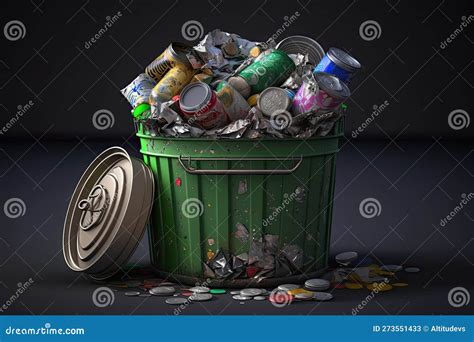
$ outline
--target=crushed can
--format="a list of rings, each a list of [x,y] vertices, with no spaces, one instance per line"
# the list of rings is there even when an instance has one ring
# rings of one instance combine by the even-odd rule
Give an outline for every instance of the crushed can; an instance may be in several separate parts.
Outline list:
[[[316,94],[319,87],[313,77],[307,77],[307,76],[303,78],[302,84],[297,91],[295,96],[293,100],[292,109],[293,114],[299,114],[306,113],[312,110],[317,108]]]
[[[230,123],[229,117],[223,105],[215,93],[208,84],[201,82],[194,82],[187,85],[181,92],[179,102],[180,109],[184,119],[189,123],[195,124],[204,129],[220,128]]]

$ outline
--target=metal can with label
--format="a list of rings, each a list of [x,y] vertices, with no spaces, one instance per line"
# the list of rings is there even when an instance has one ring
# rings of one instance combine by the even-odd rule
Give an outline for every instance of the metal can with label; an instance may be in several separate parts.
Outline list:
[[[149,101],[152,106],[157,106],[161,103],[166,102],[171,100],[173,96],[179,94],[182,89],[190,82],[195,72],[193,68],[182,65],[178,65],[167,72],[165,76],[159,81],[153,89],[151,93]]]
[[[276,112],[287,111],[291,108],[292,104],[292,99],[295,95],[293,92],[286,89],[275,87],[269,87],[262,92],[259,97],[257,103],[258,107],[264,115],[270,117]]]
[[[317,84],[313,77],[304,77],[302,84],[298,89],[296,94],[293,100],[292,110],[293,114],[299,114],[306,113],[314,109],[316,109],[317,105],[316,100],[316,95],[318,88]]]
[[[180,107],[182,114],[187,121],[204,129],[210,129],[223,127],[230,122],[229,117],[223,105],[217,97],[215,93],[208,84],[201,82],[194,82],[185,86],[180,95]]]
[[[146,74],[143,73],[138,76],[126,87],[121,90],[121,92],[127,99],[133,108],[143,103],[148,102],[150,94],[151,94],[152,90],[156,84],[154,80]]]
[[[342,81],[347,83],[351,80],[355,73],[357,71],[361,68],[361,64],[353,57],[347,53],[342,50],[335,48],[330,48],[329,50],[316,67],[314,68],[313,72],[325,72],[336,76]]]
[[[216,89],[216,93],[217,97],[224,106],[225,110],[229,116],[230,120],[233,121],[246,118],[250,110],[250,106],[240,93],[233,88],[227,81],[223,81],[218,84]]]
[[[165,75],[168,71],[180,64],[185,65],[191,67],[190,63],[187,57],[187,53],[191,51],[191,47],[185,44],[179,43],[171,43],[168,48],[146,67],[145,72],[148,76],[152,77],[158,83]]]
[[[326,110],[334,110],[344,101],[350,96],[351,92],[347,85],[335,76],[330,74],[321,72],[317,72],[314,76],[316,81],[318,85],[318,89],[316,92],[316,96],[315,101],[317,107]]]
[[[273,86],[278,86],[284,82],[296,68],[296,66],[292,59],[285,52],[278,50],[274,50],[270,53],[264,54],[237,75],[241,77],[247,82],[251,89],[250,94],[260,93],[267,88]]]

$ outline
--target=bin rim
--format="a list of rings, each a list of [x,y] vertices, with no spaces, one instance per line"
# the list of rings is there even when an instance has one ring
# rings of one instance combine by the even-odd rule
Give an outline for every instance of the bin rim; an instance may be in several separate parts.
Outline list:
[[[143,133],[136,132],[136,137],[154,140],[182,141],[218,141],[223,142],[227,141],[232,142],[238,141],[253,142],[269,142],[267,141],[276,142],[285,142],[292,141],[296,142],[303,141],[309,141],[324,140],[338,138],[345,136],[343,132],[331,135],[315,137],[307,138],[308,139],[300,138],[261,138],[257,139],[245,138],[236,138],[238,139],[224,138],[219,139],[213,138],[206,138],[180,137],[173,137],[157,136],[153,136]]]

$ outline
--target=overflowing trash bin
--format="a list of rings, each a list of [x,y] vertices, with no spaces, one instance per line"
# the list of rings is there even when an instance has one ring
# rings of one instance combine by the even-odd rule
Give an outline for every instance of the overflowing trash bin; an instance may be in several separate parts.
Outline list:
[[[105,279],[120,268],[106,263],[107,249],[111,248],[123,258],[131,253],[145,230],[143,218],[151,213],[149,233],[150,252],[152,263],[163,277],[188,284],[205,281],[208,286],[236,287],[269,286],[308,279],[322,273],[327,268],[332,217],[337,153],[344,128],[345,102],[350,95],[349,83],[360,66],[359,62],[342,50],[332,48],[325,54],[321,45],[309,37],[292,36],[280,41],[253,42],[217,29],[210,32],[195,47],[173,42],[136,77],[122,92],[131,104],[133,118],[147,172],[139,168],[124,151],[112,150],[112,154],[119,154],[129,172],[121,177],[107,150],[84,175],[72,199],[66,220],[64,238],[65,257],[69,266],[76,271],[84,271],[97,279]],[[135,213],[137,220],[124,227],[122,221],[113,219],[113,215],[123,215],[122,211]],[[102,239],[103,243],[94,250],[97,254],[74,251],[78,244],[84,249]],[[154,198],[150,201],[150,188],[141,199],[134,187],[141,189],[153,187]],[[118,189],[122,187],[124,196],[116,206]],[[134,174],[133,178],[128,185],[124,180]],[[121,248],[128,250],[119,254]]]

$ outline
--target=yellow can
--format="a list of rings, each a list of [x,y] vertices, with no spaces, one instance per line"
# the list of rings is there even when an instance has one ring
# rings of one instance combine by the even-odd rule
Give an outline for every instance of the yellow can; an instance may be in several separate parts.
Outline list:
[[[145,72],[148,76],[153,78],[157,83],[173,68],[179,65],[185,65],[190,67],[190,64],[187,58],[187,54],[191,49],[191,47],[185,44],[179,43],[171,43],[166,50],[162,53],[153,61],[146,67]]]
[[[161,103],[171,100],[173,96],[179,94],[182,89],[190,82],[195,72],[193,68],[183,65],[178,65],[169,70],[164,76],[156,85],[153,89],[150,96],[150,104],[155,106]]]

